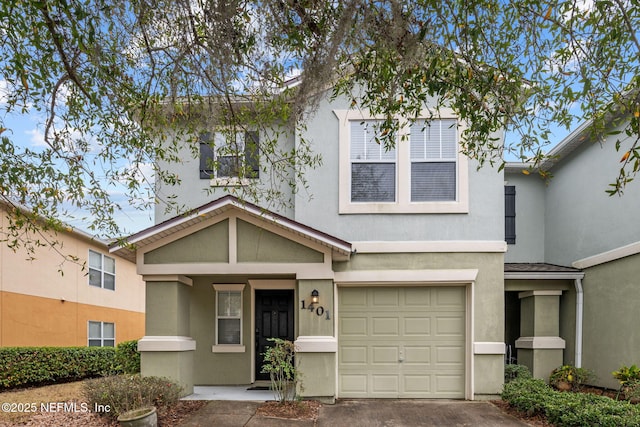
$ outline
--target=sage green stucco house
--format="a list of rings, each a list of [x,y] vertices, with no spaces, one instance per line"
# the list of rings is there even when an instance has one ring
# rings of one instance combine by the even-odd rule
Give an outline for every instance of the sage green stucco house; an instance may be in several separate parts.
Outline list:
[[[576,337],[583,338],[582,364],[593,363],[586,351],[590,336],[597,340],[601,324],[577,321],[576,309],[587,320],[589,310],[616,318],[631,307],[618,311],[612,303],[598,307],[611,289],[596,291],[608,273],[606,263],[594,262],[591,255],[616,249],[610,245],[639,242],[638,229],[606,241],[585,242],[586,232],[608,233],[581,204],[598,200],[598,209],[617,209],[619,204],[638,204],[638,197],[610,201],[594,182],[584,200],[572,200],[585,178],[575,172],[571,157],[595,148],[569,139],[560,146],[572,148],[554,167],[555,178],[550,185],[518,173],[522,166],[509,165],[504,172],[477,164],[460,153],[458,142],[465,125],[451,111],[441,110],[427,127],[422,119],[405,128],[406,137],[388,152],[374,142],[376,117],[351,109],[348,99],[324,100],[311,118],[303,135],[323,159],[323,166],[306,173],[310,194],[289,194],[296,203],[274,212],[227,195],[225,187],[244,184],[221,161],[218,170],[208,170],[206,158],[217,156],[216,146],[201,145],[201,158],[171,166],[182,180],[177,202],[194,208],[191,214],[168,218],[161,208],[156,209],[156,225],[128,238],[130,245],[113,245],[111,251],[134,260],[146,283],[146,335],[139,341],[143,374],[165,376],[178,380],[189,394],[195,385],[245,385],[266,378],[261,372],[262,356],[269,337],[289,338],[297,345],[296,361],[303,377],[302,396],[332,400],[336,398],[443,398],[476,399],[501,393],[506,345],[539,376],[546,377],[550,370],[578,354]],[[294,132],[278,137],[282,147],[294,148],[299,140]],[[256,131],[235,137],[247,146],[263,136]],[[638,265],[629,259],[620,261],[627,278]],[[247,152],[242,161],[259,165],[261,156]],[[635,284],[624,282],[615,291],[628,292]],[[256,178],[266,185],[268,178],[257,173]],[[432,114],[425,105],[424,118]],[[185,160],[190,149],[185,141]],[[576,288],[584,289],[576,299]]]

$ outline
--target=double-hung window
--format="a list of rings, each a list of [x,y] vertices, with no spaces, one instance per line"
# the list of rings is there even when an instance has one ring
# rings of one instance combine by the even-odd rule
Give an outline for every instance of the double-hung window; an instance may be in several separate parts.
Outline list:
[[[111,290],[115,290],[115,259],[97,252],[89,250],[89,285]]]
[[[200,179],[212,179],[212,185],[240,185],[245,184],[247,179],[255,179],[259,178],[258,132],[219,132],[213,133],[207,132],[200,135]]]
[[[215,344],[213,348],[214,352],[244,352],[242,332],[243,308],[242,302],[244,285],[240,284],[215,284],[213,286],[215,291],[216,305],[216,335]]]
[[[396,202],[396,148],[385,149],[384,144],[380,142],[378,138],[380,122],[372,121],[353,121],[350,123],[351,131],[350,156],[351,160],[351,200],[355,202]]]
[[[464,129],[464,124],[457,120],[452,111],[443,109],[438,116],[427,110],[416,119],[408,120],[399,116],[397,138],[392,147],[386,148],[380,137],[385,130],[380,127],[382,119],[357,110],[335,110],[339,125],[339,210],[340,214],[401,213],[468,213],[468,159],[459,150],[459,136]]]
[[[446,201],[455,201],[457,184],[457,123],[455,119],[434,120],[427,124],[425,120],[418,120],[412,123],[410,127],[411,190],[411,202]]]
[[[105,347],[115,347],[115,323],[96,321],[88,321],[88,346]]]

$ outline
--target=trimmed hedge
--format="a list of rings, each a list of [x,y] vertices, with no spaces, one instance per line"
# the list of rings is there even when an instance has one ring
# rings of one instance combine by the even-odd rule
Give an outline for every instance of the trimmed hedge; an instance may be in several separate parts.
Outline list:
[[[0,388],[12,388],[72,381],[123,372],[132,373],[139,372],[140,366],[140,357],[135,346],[136,340],[118,344],[118,348],[108,347],[8,347],[0,348]]]
[[[568,426],[574,427],[593,425],[604,427],[623,427],[640,426],[640,406],[634,405],[627,402],[613,400],[607,397],[584,393],[564,392],[559,392],[552,389],[541,379],[519,379],[505,384],[502,395],[502,399],[518,410],[529,415],[541,414],[545,416],[549,422],[559,427]]]

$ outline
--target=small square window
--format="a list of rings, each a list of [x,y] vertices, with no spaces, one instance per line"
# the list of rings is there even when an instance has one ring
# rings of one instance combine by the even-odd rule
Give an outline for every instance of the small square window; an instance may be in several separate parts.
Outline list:
[[[93,347],[93,346],[100,347],[115,347],[115,324],[113,323],[96,321],[88,321],[88,346]]]
[[[91,250],[89,250],[89,285],[115,291],[115,259]]]

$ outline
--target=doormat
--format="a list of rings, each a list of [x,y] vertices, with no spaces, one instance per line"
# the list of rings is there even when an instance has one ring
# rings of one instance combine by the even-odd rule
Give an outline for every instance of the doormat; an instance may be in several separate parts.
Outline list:
[[[271,389],[270,386],[254,386],[247,388],[247,390],[269,390]]]

